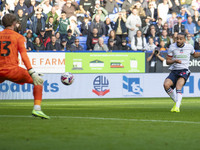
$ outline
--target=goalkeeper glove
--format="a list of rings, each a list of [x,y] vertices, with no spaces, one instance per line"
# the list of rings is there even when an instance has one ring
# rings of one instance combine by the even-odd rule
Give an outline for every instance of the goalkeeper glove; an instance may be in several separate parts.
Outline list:
[[[42,85],[44,81],[40,76],[43,76],[43,74],[39,74],[34,71],[34,69],[32,69],[28,70],[28,71],[33,80],[33,84],[36,85]]]

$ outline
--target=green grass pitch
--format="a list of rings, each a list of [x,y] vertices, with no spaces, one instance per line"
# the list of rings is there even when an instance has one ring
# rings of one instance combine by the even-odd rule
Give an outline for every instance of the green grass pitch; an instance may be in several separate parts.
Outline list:
[[[180,113],[171,113],[170,110],[174,103],[168,98],[156,98],[154,99],[92,99],[88,100],[84,99],[80,100],[43,100],[42,106],[43,110],[47,115],[51,116],[51,120],[43,120],[39,118],[32,118],[31,113],[33,106],[33,101],[29,100],[0,100],[0,150],[85,150],[190,150],[200,150],[200,103],[199,98],[183,98],[183,100]]]

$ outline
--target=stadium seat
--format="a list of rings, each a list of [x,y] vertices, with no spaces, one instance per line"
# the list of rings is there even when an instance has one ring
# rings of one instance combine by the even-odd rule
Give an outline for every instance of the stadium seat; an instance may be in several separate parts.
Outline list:
[[[106,44],[108,44],[108,41],[109,37],[103,37],[105,45]]]
[[[86,36],[79,36],[75,38],[79,39],[79,43],[82,44],[86,44],[87,38]]]

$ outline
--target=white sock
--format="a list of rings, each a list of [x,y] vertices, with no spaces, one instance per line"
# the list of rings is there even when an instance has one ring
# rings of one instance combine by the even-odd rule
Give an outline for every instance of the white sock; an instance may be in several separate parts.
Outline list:
[[[171,98],[175,103],[176,101],[176,94],[175,90],[174,90],[171,88],[170,88],[166,91],[167,93]]]
[[[178,107],[179,108],[181,104],[182,99],[182,95],[181,90],[177,90],[176,96],[177,102],[176,103],[176,107]]]
[[[34,105],[34,110],[39,111],[41,111],[41,106],[39,105]]]

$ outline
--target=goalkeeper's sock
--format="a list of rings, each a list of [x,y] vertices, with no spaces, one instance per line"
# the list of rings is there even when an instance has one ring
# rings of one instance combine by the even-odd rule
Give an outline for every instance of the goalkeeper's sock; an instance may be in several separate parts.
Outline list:
[[[176,90],[176,100],[177,98],[176,107],[178,107],[179,108],[181,104],[182,98],[182,94],[181,90]]]
[[[174,102],[176,102],[176,94],[175,89],[174,91],[171,87],[167,90],[166,91],[168,95],[169,95]]]
[[[34,85],[33,91],[34,101],[34,110],[41,110],[41,108],[42,94],[43,86],[39,85]]]

